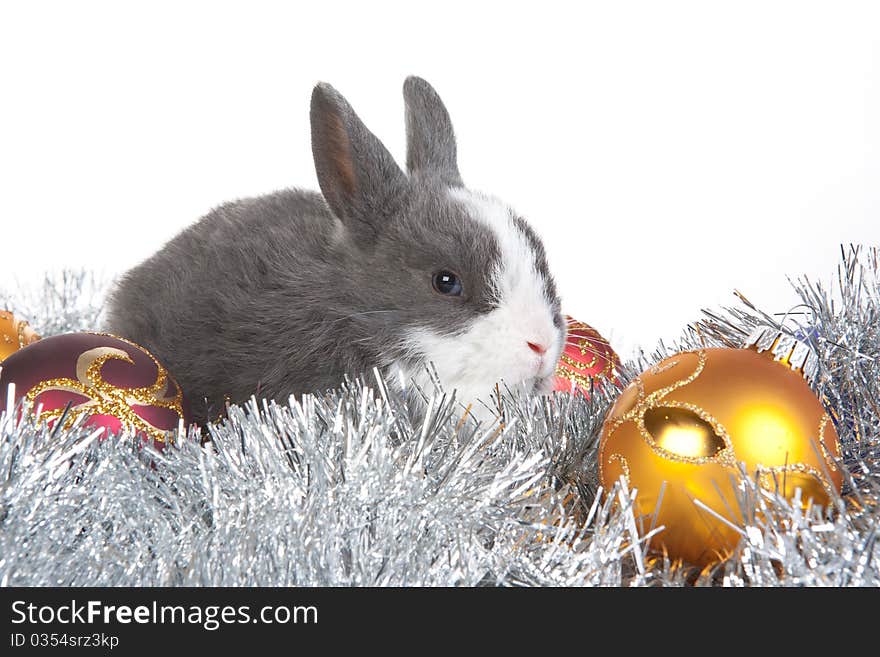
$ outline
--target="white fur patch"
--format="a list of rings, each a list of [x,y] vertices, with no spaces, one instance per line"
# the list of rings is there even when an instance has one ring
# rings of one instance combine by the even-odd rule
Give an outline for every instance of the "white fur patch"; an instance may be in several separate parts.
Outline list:
[[[536,254],[527,236],[516,226],[510,209],[498,200],[458,188],[449,191],[452,198],[465,206],[473,220],[481,222],[492,231],[500,247],[501,257],[490,277],[498,298],[498,308],[478,318],[464,334],[452,337],[440,335],[426,329],[414,330],[408,337],[413,355],[432,362],[445,389],[457,391],[457,398],[466,405],[479,399],[488,402],[496,383],[501,382],[511,388],[520,387],[538,392],[550,392],[556,364],[563,347],[564,334],[554,323],[554,314],[551,301],[546,298],[544,277],[536,268]],[[406,379],[411,378],[424,388],[429,382],[425,371],[413,372],[399,365],[394,368],[406,386]],[[476,403],[473,410],[478,419],[489,419],[491,411]],[[538,355],[528,346],[529,341],[546,347],[544,355]]]

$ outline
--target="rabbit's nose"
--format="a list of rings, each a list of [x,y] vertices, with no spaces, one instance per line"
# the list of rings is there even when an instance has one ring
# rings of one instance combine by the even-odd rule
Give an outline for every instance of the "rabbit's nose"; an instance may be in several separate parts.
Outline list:
[[[534,352],[540,355],[542,355],[547,351],[547,347],[541,344],[529,341],[527,341],[528,347]]]

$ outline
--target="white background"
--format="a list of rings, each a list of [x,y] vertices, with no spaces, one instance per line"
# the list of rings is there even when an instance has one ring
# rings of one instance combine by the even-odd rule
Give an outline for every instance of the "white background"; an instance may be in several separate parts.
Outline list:
[[[401,162],[404,150],[402,80],[413,73],[432,81],[448,105],[458,134],[460,169],[468,185],[500,196],[527,216],[545,240],[568,313],[596,326],[622,354],[675,335],[704,308],[732,302],[735,287],[770,311],[783,311],[795,302],[786,277],[804,274],[828,281],[836,269],[840,243],[880,244],[880,3],[806,2],[491,3],[446,1],[433,6],[414,2],[210,3],[24,2],[0,4],[0,285],[60,266],[88,267],[113,274],[135,264],[219,202],[289,186],[317,188],[309,146],[308,106],[312,85],[321,79],[335,85]]]

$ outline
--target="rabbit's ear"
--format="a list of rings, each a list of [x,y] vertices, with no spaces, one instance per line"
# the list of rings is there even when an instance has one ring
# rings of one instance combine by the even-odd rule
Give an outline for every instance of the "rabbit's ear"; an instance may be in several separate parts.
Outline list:
[[[435,177],[450,185],[462,185],[457,163],[457,151],[454,133],[449,115],[437,92],[425,80],[411,75],[406,80],[403,87],[406,110],[407,154],[407,169],[411,175],[423,175]]]
[[[312,148],[318,181],[322,192],[332,211],[350,228],[365,238],[373,237],[380,229],[384,219],[396,210],[407,184],[406,177],[382,143],[365,126],[345,99],[330,84],[320,83],[313,90],[310,113]]]

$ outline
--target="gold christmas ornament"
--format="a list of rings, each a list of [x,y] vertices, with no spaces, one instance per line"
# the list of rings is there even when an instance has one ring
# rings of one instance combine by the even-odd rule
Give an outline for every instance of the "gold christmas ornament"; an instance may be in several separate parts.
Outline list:
[[[799,344],[781,351],[778,337],[766,353],[759,353],[760,346],[751,349],[709,348],[680,354],[664,359],[635,379],[622,393],[605,420],[599,446],[599,472],[603,486],[608,490],[622,475],[631,487],[638,489],[637,512],[645,516],[644,528],[663,525],[664,530],[652,538],[652,547],[665,549],[671,557],[702,565],[722,557],[735,547],[741,534],[694,502],[698,501],[735,525],[743,524],[734,492],[737,463],[742,462],[763,488],[780,492],[791,500],[800,487],[802,502],[826,505],[841,488],[842,474],[832,458],[841,456],[838,437],[831,419],[804,379],[806,354]]]
[[[0,310],[0,361],[22,348],[40,339],[40,336],[36,334],[26,321],[18,319],[10,311]]]

